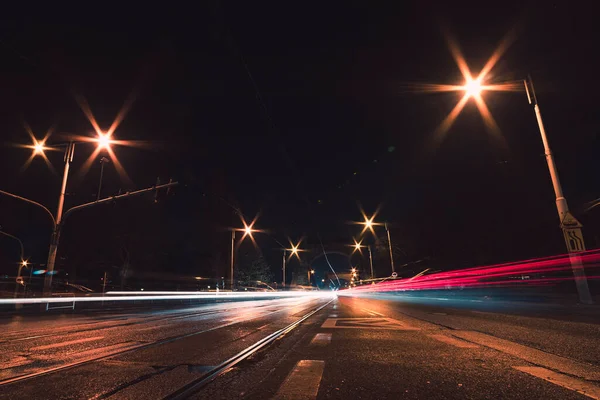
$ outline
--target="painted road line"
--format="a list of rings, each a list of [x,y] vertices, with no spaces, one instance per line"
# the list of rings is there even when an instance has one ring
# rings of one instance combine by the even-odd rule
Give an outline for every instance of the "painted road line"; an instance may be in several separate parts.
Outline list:
[[[89,342],[94,341],[100,340],[104,338],[104,336],[96,336],[98,337],[93,337],[74,340],[64,342],[60,342],[47,345],[33,347],[29,349],[32,351],[35,351],[52,349],[62,347]]]
[[[357,329],[368,329],[391,330],[421,330],[397,320],[389,318],[329,318],[320,326],[323,328]]]
[[[577,392],[593,399],[600,399],[600,387],[585,381],[562,374],[540,367],[518,366],[514,366],[513,368],[536,377],[547,381],[554,384]]]
[[[379,313],[368,309],[363,309],[363,311],[365,311],[371,314],[376,315],[382,317],[384,317],[384,314]]]
[[[468,342],[455,338],[440,334],[429,334],[431,335],[426,335],[429,337],[444,343],[455,346],[455,347],[464,348],[478,348],[479,346],[475,344]]]
[[[557,371],[589,380],[600,380],[600,367],[559,356],[539,350],[507,340],[478,332],[470,331],[450,331],[453,336],[491,348],[524,360],[530,363],[549,368]]]
[[[280,400],[307,400],[316,399],[322,376],[324,370],[325,362],[318,360],[301,360],[296,365],[292,371],[285,380],[274,397],[274,399]]]
[[[332,334],[330,333],[317,333],[311,341],[310,344],[312,345],[323,346],[328,344],[331,342]]]

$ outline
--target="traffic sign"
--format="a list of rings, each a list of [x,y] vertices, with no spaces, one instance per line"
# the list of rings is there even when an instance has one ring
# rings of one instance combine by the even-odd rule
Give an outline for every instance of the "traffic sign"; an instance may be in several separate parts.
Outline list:
[[[575,252],[581,252],[586,250],[582,232],[581,230],[582,226],[580,222],[569,212],[567,212],[561,224],[566,245],[567,248],[570,253]]]
[[[569,229],[582,228],[582,225],[568,210],[562,221],[561,226],[564,229]]]

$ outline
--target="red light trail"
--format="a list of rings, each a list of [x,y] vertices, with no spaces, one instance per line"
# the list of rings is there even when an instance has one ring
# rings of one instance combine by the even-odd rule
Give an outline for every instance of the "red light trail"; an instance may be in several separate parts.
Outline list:
[[[529,260],[518,262],[471,268],[438,273],[416,277],[383,282],[378,284],[359,286],[339,293],[342,295],[351,295],[357,292],[381,292],[451,289],[491,287],[538,286],[550,286],[561,282],[572,281],[573,276],[559,276],[559,272],[569,272],[571,268],[571,257],[578,257],[589,272],[600,265],[600,251],[596,250],[575,255],[563,255]],[[595,271],[595,275],[588,276],[588,279],[599,279],[600,275]],[[542,276],[531,276],[526,279],[518,278],[527,275],[537,274]]]

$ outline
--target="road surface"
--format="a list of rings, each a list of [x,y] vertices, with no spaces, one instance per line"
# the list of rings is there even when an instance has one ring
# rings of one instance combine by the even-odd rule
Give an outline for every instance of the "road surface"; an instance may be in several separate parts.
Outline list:
[[[382,295],[375,298],[295,298],[225,303],[169,310],[34,317],[14,317],[2,320],[3,329],[0,335],[0,399],[161,399],[165,398],[266,399],[466,399],[579,399],[600,398],[600,322],[598,308],[590,307],[574,313],[565,310],[554,317],[548,308],[515,304],[491,307],[439,298],[412,300],[396,296]]]

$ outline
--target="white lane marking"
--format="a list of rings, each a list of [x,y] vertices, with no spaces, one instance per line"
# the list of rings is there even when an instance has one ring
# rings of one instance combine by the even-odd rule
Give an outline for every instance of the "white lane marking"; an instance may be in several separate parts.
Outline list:
[[[371,314],[379,316],[384,317],[384,314],[379,313],[372,310],[366,309],[362,309],[365,311]]]
[[[331,342],[332,334],[330,333],[317,333],[311,341],[310,344],[313,345],[319,345],[321,346],[329,344]]]
[[[47,334],[45,335],[39,335],[27,337],[12,339],[9,341],[19,341],[30,340],[39,338],[43,337],[54,336],[51,334]]]
[[[579,379],[555,372],[545,368],[540,367],[518,366],[513,366],[513,368],[562,387],[569,389],[584,395],[593,399],[600,399],[600,387]]]
[[[531,363],[549,368],[557,371],[589,380],[600,380],[600,367],[559,356],[539,350],[507,340],[478,332],[470,331],[450,331],[453,336],[491,348],[524,360]]]
[[[62,347],[94,341],[100,340],[104,338],[104,336],[96,336],[98,337],[93,337],[74,340],[63,342],[54,343],[52,344],[33,347],[29,350],[33,351],[44,350]]]
[[[461,348],[478,348],[479,346],[475,344],[471,343],[455,338],[440,334],[431,334],[426,336],[445,343]]]
[[[329,317],[332,318],[336,318],[339,316],[336,314],[330,314]]]
[[[397,320],[389,318],[329,318],[320,327],[325,328],[359,329],[371,329],[394,330],[421,330]]]
[[[301,360],[296,365],[292,371],[285,380],[274,397],[274,399],[297,400],[311,400],[316,399],[325,365],[325,361],[315,360]]]

